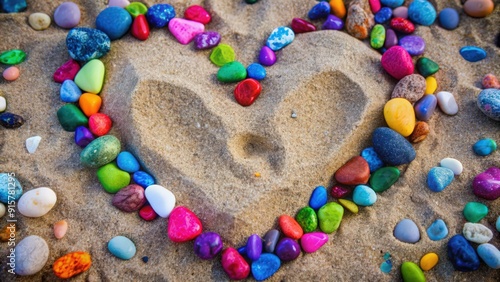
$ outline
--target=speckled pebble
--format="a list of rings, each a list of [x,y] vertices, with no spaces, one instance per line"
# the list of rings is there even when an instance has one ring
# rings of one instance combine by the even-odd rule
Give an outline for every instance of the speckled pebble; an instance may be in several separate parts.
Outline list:
[[[488,243],[493,237],[493,232],[488,228],[482,224],[478,223],[474,223],[468,222],[464,224],[464,226],[462,232],[463,235],[468,241],[480,244],[484,243]]]
[[[373,172],[377,170],[383,166],[383,162],[378,156],[373,147],[369,147],[362,150],[361,155],[367,162],[369,166],[370,170],[370,172]]]
[[[488,88],[490,89],[485,89],[481,91],[477,98],[477,105],[484,114],[490,118],[495,120],[500,121],[500,89]]]
[[[447,251],[448,257],[451,262],[453,266],[456,270],[465,272],[474,271],[478,269],[480,265],[479,257],[476,252],[472,246],[461,234],[457,234],[451,238],[448,242],[447,247]]]
[[[272,276],[279,269],[281,265],[281,261],[276,255],[269,253],[263,253],[258,260],[252,262],[251,269],[252,274],[257,281],[261,281],[266,279]]]
[[[418,74],[412,74],[407,76],[406,76],[399,81],[396,85],[391,95],[391,98],[406,98],[409,102],[414,103],[424,96],[426,87],[426,82],[424,77]]]
[[[21,196],[23,192],[23,189],[20,183],[17,178],[16,178],[14,173],[0,173],[0,202],[6,204],[14,198],[16,202]],[[14,187],[14,189],[11,188]]]
[[[79,28],[74,28],[69,31],[66,38],[66,43],[70,56],[74,59],[80,61],[87,61],[99,58],[105,55],[109,52],[110,48],[110,38],[103,32],[99,30],[90,28],[82,27],[77,27]]]
[[[411,21],[415,23],[420,25],[429,26],[434,23],[437,15],[434,7],[431,3],[426,0],[413,0],[408,7],[408,16]]]
[[[282,26],[274,29],[271,33],[266,42],[266,45],[274,51],[276,51],[280,50],[290,44],[294,40],[295,36],[293,30],[288,27],[284,26]]]
[[[415,159],[416,153],[413,147],[402,135],[391,129],[386,127],[379,127],[374,131],[372,135],[372,139],[373,147],[380,158],[383,162],[389,165],[396,166],[409,163]]]
[[[173,6],[168,4],[155,4],[150,7],[147,12],[146,15],[147,20],[150,25],[155,28],[161,28],[167,26],[170,20],[174,18],[176,14]]]

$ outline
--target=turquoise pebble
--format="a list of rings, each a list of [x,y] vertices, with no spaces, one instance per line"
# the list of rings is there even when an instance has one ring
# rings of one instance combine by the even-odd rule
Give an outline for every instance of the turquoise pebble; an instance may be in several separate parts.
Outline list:
[[[481,156],[485,156],[489,155],[495,151],[496,151],[497,147],[496,143],[493,139],[487,138],[477,141],[473,146],[473,150],[477,155]]]
[[[136,249],[135,245],[129,238],[122,236],[117,236],[113,238],[108,242],[108,250],[115,256],[119,258],[124,260],[128,260],[132,258],[135,254],[136,253]]]
[[[132,177],[135,183],[139,185],[144,188],[146,188],[151,185],[155,184],[155,181],[153,177],[149,174],[143,171],[137,171],[135,172],[134,172]]]
[[[23,11],[27,9],[27,4],[26,0],[2,0],[0,3],[0,7],[2,11],[2,12],[9,13],[18,13]]]
[[[495,120],[500,121],[500,89],[489,88],[491,89],[485,89],[481,91],[477,98],[477,105],[482,112],[487,116]]]
[[[65,80],[61,86],[60,91],[60,99],[64,102],[70,103],[74,103],[77,102],[82,94],[82,92],[78,86],[71,80]]]
[[[385,260],[387,261],[382,262],[380,266],[380,270],[384,273],[390,273],[390,270],[391,272],[393,266],[391,261],[389,260]]]
[[[499,233],[500,231],[500,217],[499,215],[496,221],[496,229]]]
[[[309,206],[315,210],[317,210],[326,204],[328,199],[327,191],[325,187],[323,186],[319,186],[314,189],[309,201]]]
[[[404,0],[380,0],[381,4],[384,6],[392,8],[396,8],[400,6],[404,3]]]
[[[295,36],[293,30],[288,27],[282,26],[281,27],[275,28],[271,33],[266,42],[266,46],[267,46],[274,51],[276,51],[280,50],[290,44],[294,40]]]
[[[414,221],[410,219],[403,219],[395,226],[393,234],[395,238],[399,240],[400,241],[407,243],[415,243],[419,241],[420,239],[420,233],[418,228]]]
[[[448,168],[442,167],[432,167],[428,174],[427,183],[427,184],[431,191],[436,192],[440,192],[445,189],[448,185],[450,185],[454,178],[454,174],[452,170]]]
[[[438,241],[443,239],[447,237],[448,233],[448,229],[446,224],[442,219],[438,219],[432,223],[428,228],[426,231],[429,238],[430,239],[434,241]]]
[[[364,185],[360,185],[356,186],[353,192],[353,202],[360,206],[370,206],[374,204],[376,202],[377,198],[375,191],[368,186]]]
[[[263,253],[259,258],[259,259],[252,262],[251,269],[252,274],[257,281],[261,281],[266,279],[272,276],[281,266],[281,262],[279,258],[275,255],[270,253]]]
[[[437,15],[436,11],[434,7],[429,1],[425,0],[413,0],[408,7],[408,17],[413,23],[426,26],[430,26],[436,19]]]
[[[19,182],[16,177],[14,173],[0,173],[0,202],[7,204],[8,204],[9,201],[13,200],[17,201],[21,196],[23,192],[21,184]],[[9,196],[9,191],[12,191],[10,195],[10,199]]]
[[[495,269],[499,269],[500,267],[500,251],[493,245],[488,243],[484,243],[480,245],[479,245],[477,249],[477,252],[479,256],[485,263],[487,265],[491,268]]]
[[[466,60],[470,62],[476,62],[482,60],[486,58],[487,54],[485,50],[479,47],[475,46],[465,46],[460,49],[460,55]]]
[[[464,216],[468,222],[477,223],[483,219],[488,213],[489,212],[489,208],[485,205],[481,203],[477,202],[469,202],[464,206],[463,213]]]
[[[361,153],[361,157],[363,157],[367,162],[369,166],[370,170],[370,172],[373,172],[377,170],[382,167],[383,167],[384,164],[375,151],[373,147],[369,147],[364,149]]]
[[[264,67],[261,64],[257,63],[251,63],[247,68],[247,77],[255,79],[259,81],[264,79],[266,76],[266,71]]]
[[[132,173],[136,172],[140,169],[140,165],[136,158],[129,152],[127,151],[123,151],[118,154],[117,159],[117,164],[120,169],[127,172]]]
[[[105,9],[100,12],[97,17],[95,22],[97,30],[100,30],[108,35],[110,40],[115,40],[120,38],[127,33],[130,28],[132,24],[132,17],[128,11],[120,7],[113,6]]]

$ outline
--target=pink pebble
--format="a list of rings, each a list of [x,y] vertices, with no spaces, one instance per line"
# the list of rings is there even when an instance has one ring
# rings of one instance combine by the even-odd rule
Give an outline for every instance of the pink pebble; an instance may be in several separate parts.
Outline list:
[[[201,33],[205,31],[205,26],[201,23],[189,20],[179,18],[175,18],[170,20],[168,26],[169,30],[179,42],[184,45],[189,44],[193,40],[196,35]]]
[[[250,267],[248,263],[238,252],[235,248],[228,248],[223,251],[221,261],[222,266],[224,270],[231,280],[241,280],[247,278],[250,272]]]
[[[55,237],[58,239],[60,239],[64,237],[66,233],[68,228],[68,224],[66,220],[62,220],[55,223],[53,228]]]
[[[8,81],[13,81],[20,77],[20,72],[18,68],[16,66],[12,66],[10,67],[9,67],[3,71],[3,75],[4,79]]]
[[[373,14],[376,14],[381,8],[381,4],[380,0],[369,0],[369,2],[370,8]]]
[[[174,242],[186,242],[195,239],[202,231],[202,224],[198,217],[190,210],[186,207],[182,206],[178,206],[173,209],[169,216],[167,230],[169,239]]]
[[[109,0],[108,5],[108,7],[116,6],[119,7],[124,8],[130,4],[131,3],[127,0]]]
[[[381,61],[382,66],[390,75],[399,80],[408,75],[413,74],[414,70],[414,66],[410,55],[403,47],[399,46],[393,46],[386,51],[382,56]]]
[[[393,11],[393,17],[397,17],[407,19],[408,17],[408,8],[404,6],[402,6],[395,8]]]
[[[486,75],[483,77],[482,82],[483,89],[493,88],[500,89],[500,83],[498,79],[492,74],[491,73]]]
[[[307,253],[312,253],[316,251],[322,247],[323,245],[327,243],[328,239],[328,235],[324,233],[320,232],[314,232],[310,233],[307,233],[302,236],[300,240],[301,246],[303,250]]]
[[[53,77],[54,81],[60,83],[64,82],[64,80],[73,80],[80,69],[80,66],[76,60],[70,59],[57,69],[53,75]]]

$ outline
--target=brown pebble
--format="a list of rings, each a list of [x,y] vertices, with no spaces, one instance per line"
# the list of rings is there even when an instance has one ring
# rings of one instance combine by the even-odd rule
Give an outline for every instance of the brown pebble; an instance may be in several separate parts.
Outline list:
[[[500,89],[500,83],[496,76],[490,73],[490,74],[485,75],[483,79],[482,78],[482,83],[483,89],[493,88]]]
[[[415,125],[415,127],[413,132],[409,137],[411,142],[413,143],[417,143],[422,141],[426,138],[430,131],[430,127],[429,126],[426,122],[422,121],[418,121]]]
[[[347,185],[351,185],[366,184],[370,176],[370,172],[369,165],[363,157],[359,156],[355,156],[347,162],[335,172],[335,178],[339,183]]]
[[[467,0],[464,5],[463,8],[466,14],[472,17],[481,18],[485,17],[492,13],[493,9],[494,9],[494,5],[493,1],[489,0]]]
[[[369,10],[367,11],[361,3],[361,1],[353,1],[350,5],[347,13],[346,24],[346,29],[349,34],[354,37],[362,40],[367,38],[371,29],[374,25],[374,16]]]
[[[16,228],[16,224],[14,223],[8,223],[4,228],[0,230],[0,242],[7,242],[11,238],[11,234],[14,233],[14,237],[15,239]]]
[[[426,81],[424,77],[418,74],[413,74],[403,77],[397,84],[394,89],[392,93],[391,98],[404,98],[413,103],[419,100],[425,94],[426,86]]]
[[[139,210],[146,202],[145,194],[144,192],[144,188],[136,184],[131,184],[121,189],[113,196],[112,200],[112,204],[119,209],[126,212],[131,212]]]

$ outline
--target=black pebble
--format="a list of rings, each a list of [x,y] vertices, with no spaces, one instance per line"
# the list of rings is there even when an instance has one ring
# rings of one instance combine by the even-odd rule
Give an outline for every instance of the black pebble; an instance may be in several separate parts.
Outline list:
[[[6,128],[12,129],[17,128],[23,125],[25,121],[24,120],[21,116],[7,112],[3,112],[5,113],[0,114],[0,125],[1,125]]]
[[[145,263],[147,263],[149,259],[148,256],[144,256],[143,258],[142,256],[142,261]]]
[[[499,47],[500,49],[500,33],[498,33],[496,38],[496,42],[495,42],[497,47]]]

